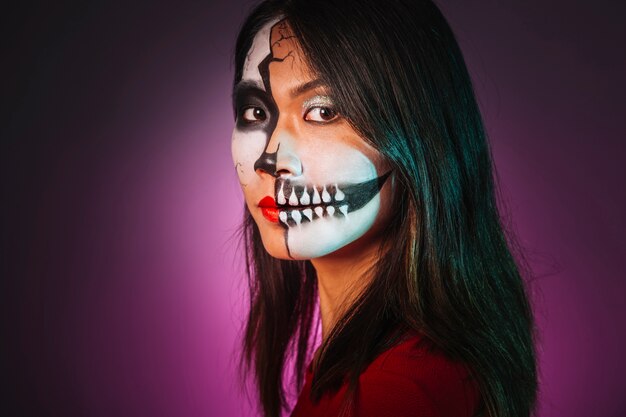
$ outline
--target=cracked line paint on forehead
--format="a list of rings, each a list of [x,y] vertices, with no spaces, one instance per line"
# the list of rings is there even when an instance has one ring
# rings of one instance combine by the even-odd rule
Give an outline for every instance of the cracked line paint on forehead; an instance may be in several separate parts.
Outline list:
[[[270,41],[271,30],[274,25],[282,19],[278,18],[268,23],[259,30],[254,39],[245,61],[241,80],[249,80],[256,81],[260,88],[265,89],[259,67],[262,61],[270,55]]]

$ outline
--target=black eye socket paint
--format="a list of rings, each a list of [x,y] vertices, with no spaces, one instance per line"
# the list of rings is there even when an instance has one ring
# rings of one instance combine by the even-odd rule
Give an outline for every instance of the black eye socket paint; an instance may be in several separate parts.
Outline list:
[[[274,118],[277,113],[276,105],[266,92],[253,85],[250,85],[244,82],[236,87],[233,96],[234,108],[237,126],[241,130],[251,130],[264,129],[269,120]],[[243,114],[247,109],[256,107],[263,110],[266,119],[252,122],[247,121],[243,118]]]

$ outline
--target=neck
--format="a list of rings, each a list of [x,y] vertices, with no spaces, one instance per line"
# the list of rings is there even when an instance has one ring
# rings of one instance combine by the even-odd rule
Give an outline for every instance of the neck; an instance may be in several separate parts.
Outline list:
[[[322,321],[322,337],[324,342],[337,322],[366,287],[371,278],[370,270],[374,265],[378,255],[379,243],[377,239],[357,246],[356,242],[330,254],[323,257],[317,258],[311,260],[317,274],[321,321]]]

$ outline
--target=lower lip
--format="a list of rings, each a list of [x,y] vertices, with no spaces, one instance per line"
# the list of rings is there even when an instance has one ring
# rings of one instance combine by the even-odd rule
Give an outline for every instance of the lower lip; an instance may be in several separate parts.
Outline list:
[[[259,203],[259,207],[261,210],[264,217],[271,222],[278,223],[279,219],[279,211],[277,207],[274,199],[270,196],[265,196]]]
[[[275,223],[278,223],[279,217],[278,219],[279,212],[278,208],[262,207],[261,206],[261,210],[264,217],[268,220]]]

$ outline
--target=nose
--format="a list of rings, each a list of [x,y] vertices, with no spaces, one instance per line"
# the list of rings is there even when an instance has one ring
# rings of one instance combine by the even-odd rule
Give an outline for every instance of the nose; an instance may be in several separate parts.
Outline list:
[[[284,176],[300,176],[302,173],[302,163],[296,151],[296,139],[286,130],[277,131],[275,130],[270,139],[266,148],[263,153],[254,164],[254,168],[257,173],[266,173],[274,177]]]

